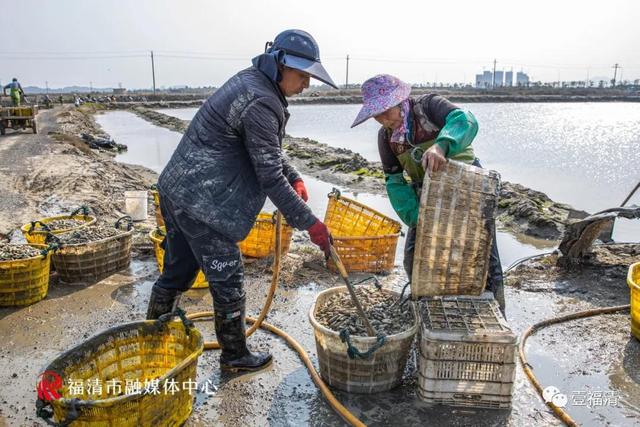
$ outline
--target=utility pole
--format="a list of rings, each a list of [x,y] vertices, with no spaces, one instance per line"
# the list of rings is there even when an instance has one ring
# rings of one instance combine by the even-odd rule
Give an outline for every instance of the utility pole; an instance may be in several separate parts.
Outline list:
[[[48,81],[45,81],[46,89],[46,93],[49,94],[49,92]]]
[[[345,89],[347,89],[349,84],[349,79],[348,81],[349,75],[349,56],[347,53],[346,60],[346,72],[345,85]]]
[[[492,83],[492,89],[495,89],[495,79],[496,67],[497,61],[498,60],[494,59],[493,66]]]
[[[152,70],[153,88],[153,93],[155,96],[156,92],[155,72],[155,71],[153,51],[151,49],[151,60]]]
[[[90,93],[94,92],[93,91],[92,85],[92,81],[90,81]]]
[[[621,68],[617,62],[612,68],[614,68],[614,76],[612,82],[612,87],[615,87],[617,74],[617,70],[620,68]]]

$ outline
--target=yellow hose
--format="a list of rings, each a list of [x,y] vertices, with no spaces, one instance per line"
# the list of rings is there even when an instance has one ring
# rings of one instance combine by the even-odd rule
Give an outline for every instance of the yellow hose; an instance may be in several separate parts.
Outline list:
[[[270,309],[279,279],[281,259],[281,240],[282,216],[279,211],[276,216],[276,226],[275,255],[272,269],[273,273],[270,287],[263,307],[257,318],[247,316],[246,320],[253,325],[246,332],[247,337],[254,333],[259,327],[281,337],[297,352],[300,358],[307,368],[313,381],[320,390],[331,406],[346,422],[355,427],[366,427],[366,425],[357,418],[345,407],[338,401],[330,390],[320,377],[307,353],[301,345],[284,331],[264,321]],[[187,315],[188,318],[192,320],[204,317],[212,317],[215,313],[209,310],[204,312],[198,312]],[[214,341],[204,343],[204,350],[219,349],[220,347],[219,343]]]
[[[544,320],[529,327],[521,336],[518,350],[519,352],[519,357],[525,373],[540,396],[543,397],[543,387],[535,376],[527,360],[524,348],[527,338],[539,330],[552,325],[572,320],[589,317],[602,314],[610,314],[629,309],[631,305],[621,305],[596,309],[592,309],[554,318]],[[545,402],[558,418],[563,421],[566,425],[573,427],[578,425],[565,410],[550,402]]]

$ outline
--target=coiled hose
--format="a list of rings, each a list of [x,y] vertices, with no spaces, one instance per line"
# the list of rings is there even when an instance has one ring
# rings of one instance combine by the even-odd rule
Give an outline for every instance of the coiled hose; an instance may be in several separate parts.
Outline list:
[[[332,408],[349,424],[356,427],[365,427],[366,425],[355,416],[345,407],[336,398],[317,372],[305,349],[294,339],[284,331],[264,321],[270,309],[279,279],[281,260],[281,243],[282,215],[279,211],[276,216],[276,227],[275,250],[274,260],[272,270],[273,272],[270,287],[263,307],[257,318],[247,316],[246,320],[253,325],[246,332],[247,337],[254,333],[258,328],[268,331],[284,339],[289,346],[298,353],[300,358],[308,370],[313,381],[320,390]],[[193,313],[186,316],[191,320],[213,317],[214,313],[213,310]],[[204,343],[204,350],[219,349],[219,343],[214,341]]]

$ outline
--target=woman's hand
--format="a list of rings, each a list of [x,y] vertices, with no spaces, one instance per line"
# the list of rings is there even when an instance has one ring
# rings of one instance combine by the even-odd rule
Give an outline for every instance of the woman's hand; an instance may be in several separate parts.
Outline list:
[[[423,155],[422,160],[422,164],[426,174],[431,177],[433,172],[436,172],[442,170],[446,164],[445,151],[437,144],[433,144]]]

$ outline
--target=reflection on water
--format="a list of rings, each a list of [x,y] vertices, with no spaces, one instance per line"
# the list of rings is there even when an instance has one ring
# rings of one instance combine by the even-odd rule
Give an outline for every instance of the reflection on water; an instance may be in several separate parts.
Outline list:
[[[594,212],[619,205],[640,179],[638,168],[640,161],[640,103],[475,103],[459,105],[474,112],[481,127],[474,143],[474,148],[484,167],[497,170],[505,180],[521,184],[549,195],[552,199],[589,212]],[[376,143],[377,125],[372,119],[353,129],[349,128],[359,109],[360,105],[293,105],[289,107],[291,115],[286,132],[294,136],[307,137],[338,147],[348,148],[371,160],[379,160]],[[640,241],[640,221],[621,220],[617,222],[613,238],[620,241]],[[197,108],[161,111],[187,120],[192,118]],[[627,204],[640,204],[640,191]]]

